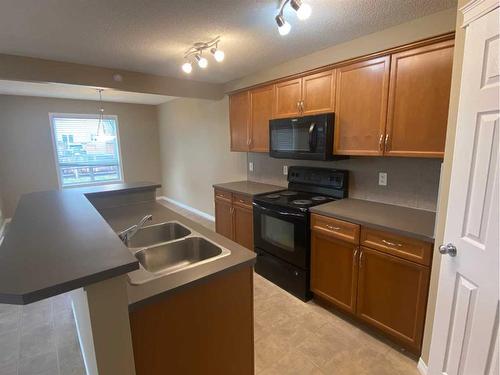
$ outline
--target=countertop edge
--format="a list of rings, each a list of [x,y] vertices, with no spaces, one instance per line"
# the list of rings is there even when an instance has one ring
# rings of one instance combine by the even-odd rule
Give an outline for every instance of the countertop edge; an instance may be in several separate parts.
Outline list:
[[[171,288],[138,301],[129,304],[128,308],[130,313],[145,306],[149,304],[154,303],[176,293],[180,292],[188,288],[195,287],[205,282],[209,282],[212,278],[217,277],[227,272],[233,271],[250,266],[253,267],[256,262],[256,257],[254,257],[249,259],[233,265],[200,277],[178,286],[175,286]]]
[[[428,242],[434,243],[435,239],[434,237],[430,237],[425,235],[396,228],[365,221],[343,215],[334,214],[330,214],[322,211],[312,211],[311,209],[311,213],[329,217],[335,218],[368,227],[375,229],[383,230],[396,233],[405,236]]]
[[[221,183],[213,184],[212,186],[213,188],[243,195],[250,197],[252,197],[256,195],[269,193],[287,189],[284,187],[276,185],[271,185],[263,183],[252,181],[246,180],[248,181],[238,181]],[[240,183],[246,183],[259,184],[264,185],[269,187],[269,189],[263,189],[263,191],[256,193],[251,193],[247,191],[236,189],[238,188],[232,188],[224,185]]]

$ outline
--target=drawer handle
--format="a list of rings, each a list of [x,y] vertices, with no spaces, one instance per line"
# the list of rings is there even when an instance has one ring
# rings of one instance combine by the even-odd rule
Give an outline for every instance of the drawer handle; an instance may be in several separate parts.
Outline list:
[[[243,200],[241,199],[237,200],[241,203],[247,203]]]
[[[340,230],[341,229],[340,227],[336,227],[328,224],[326,224],[326,227],[331,230],[336,231]]]
[[[221,194],[217,194],[216,196],[221,198],[225,198],[225,196]]]
[[[390,246],[397,247],[402,247],[403,245],[399,243],[395,243],[388,241],[384,239],[382,239],[382,242]]]

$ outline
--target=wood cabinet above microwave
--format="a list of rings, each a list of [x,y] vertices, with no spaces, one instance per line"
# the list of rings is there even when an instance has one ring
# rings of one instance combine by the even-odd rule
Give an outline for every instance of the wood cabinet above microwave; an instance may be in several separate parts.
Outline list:
[[[299,74],[292,78],[272,82],[230,95],[231,151],[269,152],[269,120],[333,112],[335,113],[334,155],[428,157],[443,158],[446,133],[454,46],[453,33],[398,47],[365,57],[341,62],[310,74]]]
[[[328,71],[309,75],[302,77],[281,82],[274,84],[274,101],[273,118],[283,118],[307,115],[330,112],[334,112],[335,80],[335,70]]]

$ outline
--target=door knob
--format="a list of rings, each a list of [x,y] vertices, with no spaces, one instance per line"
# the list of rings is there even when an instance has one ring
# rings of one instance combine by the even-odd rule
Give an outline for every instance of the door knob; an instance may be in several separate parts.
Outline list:
[[[451,257],[455,257],[457,254],[457,248],[451,243],[446,244],[448,245],[441,245],[439,248],[439,252],[444,255],[447,254],[451,256]]]

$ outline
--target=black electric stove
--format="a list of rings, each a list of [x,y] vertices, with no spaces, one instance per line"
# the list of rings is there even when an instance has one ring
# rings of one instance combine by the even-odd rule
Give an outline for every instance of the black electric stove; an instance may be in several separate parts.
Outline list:
[[[302,300],[308,300],[312,296],[309,290],[310,250],[310,228],[309,207],[348,197],[348,172],[344,170],[306,167],[290,167],[288,175],[288,189],[270,194],[255,195],[253,202],[254,220],[254,244],[257,257],[255,271]]]

